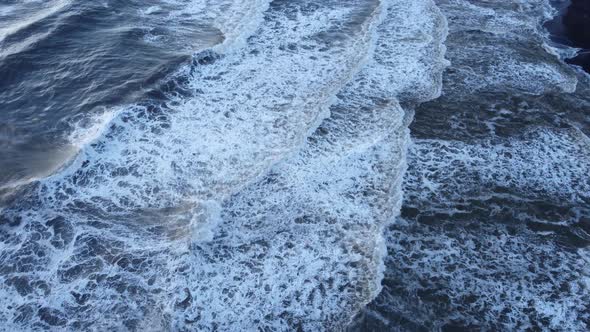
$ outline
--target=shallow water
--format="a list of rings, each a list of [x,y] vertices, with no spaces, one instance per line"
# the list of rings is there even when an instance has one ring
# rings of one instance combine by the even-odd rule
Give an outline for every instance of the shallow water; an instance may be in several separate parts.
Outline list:
[[[71,103],[53,109],[45,95],[8,105],[14,111],[13,126],[21,126],[27,135],[35,131],[26,124],[63,136],[63,140],[41,140],[56,150],[73,146],[62,160],[34,166],[33,160],[45,160],[10,141],[4,152],[17,154],[20,159],[8,158],[0,223],[0,297],[4,304],[0,316],[7,329],[197,329],[201,330],[282,329],[328,330],[340,329],[379,292],[384,254],[383,228],[399,213],[402,175],[405,169],[409,118],[397,99],[418,103],[438,96],[444,65],[445,20],[432,2],[394,1],[171,1],[147,5],[110,3],[90,5],[92,10],[76,11],[78,3],[62,3],[43,12],[37,24],[52,26],[66,21],[68,48],[21,49],[12,56],[19,60],[28,52],[61,52],[63,58],[95,49],[94,41],[67,23],[70,15],[90,15],[95,6],[101,13],[89,27],[96,28],[103,19],[111,29],[95,32],[100,37],[116,41],[113,24],[131,28],[134,44],[123,47],[128,52],[145,52],[147,58],[111,63],[101,58],[89,58],[88,84],[75,84],[79,67],[66,72],[33,59],[40,68],[29,68],[31,74],[53,79],[42,82],[44,90],[61,80],[69,86],[55,96]],[[153,79],[151,58],[167,59],[149,49],[173,56],[172,67]],[[14,86],[31,87],[31,80],[19,75],[5,93],[21,96]],[[24,116],[38,113],[37,107],[47,107],[51,116],[29,123]],[[120,78],[121,68],[138,75],[136,84]],[[97,100],[100,111],[84,108]],[[115,46],[105,58],[117,59]],[[41,139],[25,135],[24,143]],[[19,13],[5,6],[2,13]],[[130,98],[108,99],[113,94]],[[2,102],[15,99],[7,94]]]
[[[541,23],[555,14],[543,1],[520,1],[512,5],[497,1],[436,1],[449,20],[448,57],[452,64],[444,74],[442,97],[418,107],[410,128],[413,141],[408,158],[409,169],[404,182],[404,201],[400,220],[387,230],[388,252],[383,290],[359,318],[352,330],[396,331],[437,330],[552,330],[585,331],[590,321],[588,302],[588,247],[590,243],[590,157],[589,94],[590,80],[582,70],[569,67],[549,52],[543,44],[556,42],[547,40]],[[566,49],[555,53],[568,53]]]
[[[346,330],[491,330],[530,329],[585,330],[589,321],[587,250],[590,239],[590,121],[590,81],[583,71],[564,62],[576,53],[550,2],[540,0],[496,1],[465,0],[229,1],[190,0],[65,2],[13,1],[0,4],[0,75],[0,105],[3,109],[0,139],[0,330]],[[566,2],[554,1],[556,8],[567,8]]]

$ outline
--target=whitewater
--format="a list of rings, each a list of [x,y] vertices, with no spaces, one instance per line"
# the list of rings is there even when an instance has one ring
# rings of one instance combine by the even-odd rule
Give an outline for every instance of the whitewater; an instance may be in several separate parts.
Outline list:
[[[568,65],[584,45],[571,42],[563,30],[575,35],[584,31],[572,30],[568,22],[588,14],[581,11],[584,1],[557,1],[529,0],[507,1],[441,0],[435,2],[448,20],[447,57],[451,63],[444,74],[441,98],[418,105],[411,125],[412,141],[408,154],[408,169],[403,183],[404,199],[401,215],[385,232],[388,252],[382,293],[359,315],[352,331],[447,331],[466,330],[489,331],[587,331],[590,323],[588,302],[590,270],[588,264],[590,237],[590,176],[589,75],[582,68]]]
[[[567,64],[581,49],[556,40],[547,27],[564,15],[568,0],[106,0],[94,3],[75,0],[16,0],[0,4],[0,158],[0,331],[345,331],[550,330],[585,331],[588,323],[590,221],[590,76],[580,68]]]
[[[138,15],[151,24],[160,20],[172,33],[149,28],[143,42],[176,47],[180,38],[173,38],[178,20],[194,20],[209,33],[202,46],[182,45],[194,53],[147,92],[135,103],[100,109],[92,116],[75,116],[64,139],[70,153],[44,171],[9,179],[4,188],[0,245],[2,309],[0,315],[6,329],[64,329],[199,330],[288,329],[323,330],[343,329],[380,290],[385,250],[383,231],[399,212],[410,117],[399,103],[417,104],[440,95],[447,23],[432,1],[368,1],[224,1],[179,1],[139,8]],[[59,1],[34,19],[56,18],[74,3]],[[2,34],[7,39],[35,22],[20,22]],[[8,58],[14,48],[2,54]]]

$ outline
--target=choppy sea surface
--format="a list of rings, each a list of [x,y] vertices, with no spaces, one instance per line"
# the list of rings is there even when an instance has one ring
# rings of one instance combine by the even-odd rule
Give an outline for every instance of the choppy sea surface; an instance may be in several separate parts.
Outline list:
[[[590,322],[590,138],[590,76],[583,71],[587,46],[578,17],[584,12],[578,1],[516,0],[150,0],[146,1],[12,0],[0,1],[0,330],[5,331],[128,331],[288,331],[547,330],[586,331]]]
[[[590,11],[580,11],[580,1],[500,1],[452,1],[435,1],[448,20],[447,57],[452,64],[444,73],[442,97],[418,106],[410,128],[413,141],[409,149],[408,168],[403,187],[405,196],[400,219],[386,230],[388,253],[382,293],[359,315],[352,331],[587,331],[590,323],[590,141],[590,78],[580,67],[569,66],[565,62],[588,66],[583,57],[585,45],[570,39],[571,33],[580,33],[562,22],[568,15],[586,17]]]

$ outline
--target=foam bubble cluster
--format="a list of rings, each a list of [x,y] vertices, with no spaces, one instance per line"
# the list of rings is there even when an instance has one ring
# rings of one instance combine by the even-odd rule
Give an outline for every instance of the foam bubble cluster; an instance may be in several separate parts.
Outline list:
[[[482,330],[541,330],[586,331],[590,322],[588,306],[589,287],[588,249],[590,245],[590,143],[588,125],[588,79],[582,72],[568,66],[547,46],[542,24],[553,12],[547,1],[526,0],[518,1],[441,0],[436,2],[449,20],[448,56],[452,64],[445,73],[441,98],[417,106],[411,130],[414,140],[409,150],[401,218],[386,231],[388,253],[382,292],[367,308],[351,328],[357,330],[429,331]]]
[[[195,55],[191,64],[166,81],[153,100],[119,110],[106,131],[85,148],[66,169],[25,189],[0,220],[0,298],[4,306],[0,312],[0,319],[17,328],[232,330],[331,330],[344,328],[355,314],[379,292],[385,252],[383,229],[399,212],[402,178],[405,168],[409,118],[398,102],[419,102],[439,95],[447,23],[431,1],[273,1],[268,7],[262,6],[256,29],[248,21],[220,24],[253,33],[230,38],[218,47]],[[158,8],[150,8],[143,14],[156,15]]]

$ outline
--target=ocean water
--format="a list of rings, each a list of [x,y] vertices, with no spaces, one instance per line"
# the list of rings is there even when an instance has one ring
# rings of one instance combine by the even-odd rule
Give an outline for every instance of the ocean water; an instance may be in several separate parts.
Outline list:
[[[588,280],[590,200],[589,77],[575,65],[582,47],[563,22],[570,2],[454,0],[155,0],[143,1],[15,0],[0,3],[0,254],[0,330],[283,331],[509,329],[542,329],[585,330],[590,319]]]
[[[590,323],[588,246],[590,241],[590,79],[583,69],[566,64],[582,46],[571,41],[564,25],[560,23],[570,8],[570,1],[442,1],[435,1],[448,20],[447,57],[453,64],[444,72],[442,97],[417,106],[411,129],[412,142],[408,155],[409,168],[404,181],[404,200],[400,219],[386,231],[388,252],[382,293],[359,315],[351,331],[481,331],[586,331]]]
[[[92,330],[231,330],[342,329],[379,292],[385,252],[383,229],[399,211],[402,175],[405,169],[409,119],[399,100],[419,102],[437,97],[441,89],[446,22],[432,1],[234,1],[96,2],[18,2],[2,5],[3,21],[11,23],[2,30],[2,70],[10,79],[3,83],[2,107],[9,110],[3,142],[2,209],[0,240],[0,320],[5,330],[49,329]]]

